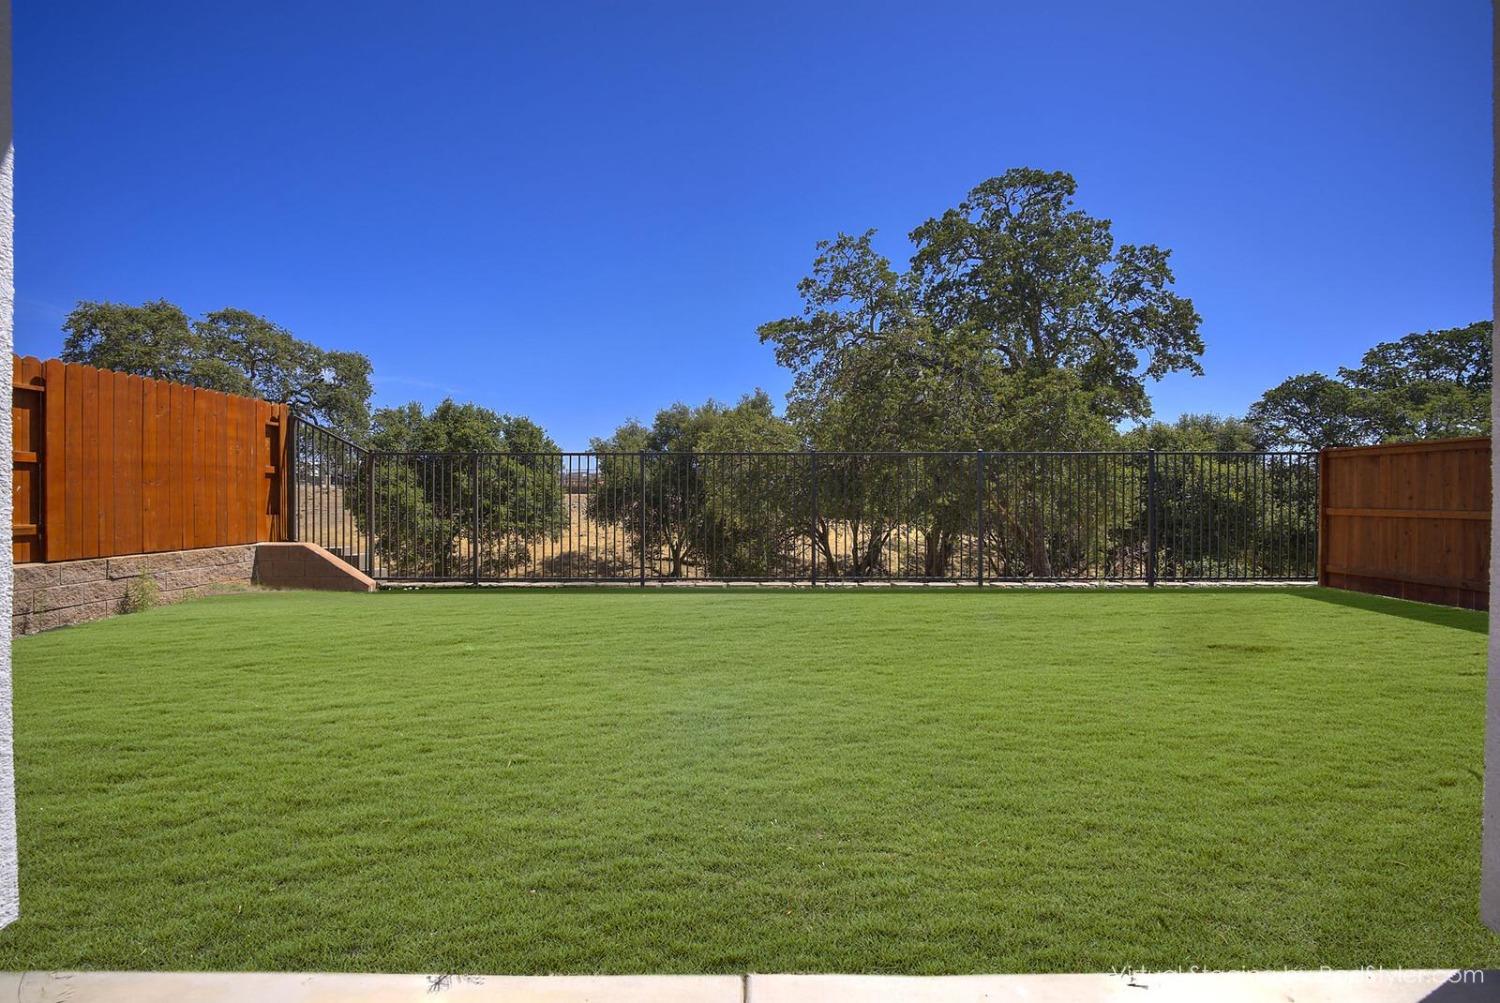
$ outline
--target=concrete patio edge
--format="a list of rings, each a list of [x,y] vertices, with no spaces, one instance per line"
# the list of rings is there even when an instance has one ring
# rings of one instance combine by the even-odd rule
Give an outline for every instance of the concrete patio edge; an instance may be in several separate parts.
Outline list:
[[[430,974],[111,972],[28,972],[0,974],[0,1001],[23,1003],[180,1003],[190,1000],[194,1003],[330,1003],[348,1001],[363,1003],[400,1003],[441,1000],[456,1003],[640,1003],[742,1003],[745,993],[743,976],[506,976]]]
[[[440,999],[471,1003],[744,1003],[906,1003],[1112,1003],[1125,1000],[1190,1001],[1212,999],[1226,1003],[1330,1003],[1347,999],[1372,1003],[1451,1003],[1494,998],[1500,985],[1500,971],[1446,970],[1397,970],[945,976],[774,975],[670,976],[524,976],[302,973],[0,972],[0,1000],[21,1003],[91,1003],[95,1001],[241,1003],[274,999],[286,1003],[330,1003],[335,1000],[386,1003]]]

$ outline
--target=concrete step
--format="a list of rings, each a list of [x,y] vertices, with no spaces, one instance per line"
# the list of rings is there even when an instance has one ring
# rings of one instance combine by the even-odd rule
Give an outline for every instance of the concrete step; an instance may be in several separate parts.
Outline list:
[[[262,543],[257,546],[255,558],[255,579],[257,583],[274,588],[282,588],[371,592],[376,590],[376,583],[356,566],[315,544],[303,543]]]

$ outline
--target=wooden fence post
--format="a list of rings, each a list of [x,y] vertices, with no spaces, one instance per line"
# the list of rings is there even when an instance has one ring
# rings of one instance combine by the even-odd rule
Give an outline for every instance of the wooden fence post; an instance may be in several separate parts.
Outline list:
[[[12,406],[13,428],[13,487],[12,546],[14,563],[44,562],[46,545],[43,483],[45,478],[46,389],[42,363],[34,358],[13,357],[13,395]]]

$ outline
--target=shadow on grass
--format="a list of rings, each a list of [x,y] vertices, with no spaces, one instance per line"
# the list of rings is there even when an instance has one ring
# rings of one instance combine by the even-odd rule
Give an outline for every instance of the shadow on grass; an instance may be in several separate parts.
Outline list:
[[[919,595],[1022,600],[1061,595],[1087,596],[1097,598],[1145,599],[1175,597],[1209,600],[1226,595],[1305,595],[1314,589],[1310,586],[1262,585],[1232,585],[1188,586],[1165,584],[1152,588],[1139,584],[1098,586],[1066,584],[1010,584],[980,588],[972,584],[897,585],[848,583],[818,585],[759,585],[752,583],[700,584],[656,581],[644,588],[632,583],[550,583],[530,585],[503,584],[474,586],[468,584],[382,583],[379,594],[442,596],[467,595],[616,595],[624,597],[721,595],[728,593],[770,596],[787,595],[871,598]]]
[[[1400,617],[1421,622],[1484,634],[1488,633],[1488,613],[1459,608],[1433,605],[1363,593],[1319,587],[1297,590],[1287,590],[1303,598],[1345,607]]]
[[[788,594],[851,597],[909,596],[913,594],[1023,600],[1037,597],[1067,595],[1129,599],[1189,598],[1209,602],[1225,595],[1289,596],[1483,634],[1488,632],[1488,613],[1313,586],[1256,585],[1208,586],[1162,585],[1152,589],[1144,586],[1012,586],[977,588],[973,586],[790,586],[654,584],[644,589],[630,584],[618,585],[581,584],[536,586],[388,586],[381,589],[382,594],[441,596],[464,595],[538,595],[699,596],[732,593],[774,596]]]

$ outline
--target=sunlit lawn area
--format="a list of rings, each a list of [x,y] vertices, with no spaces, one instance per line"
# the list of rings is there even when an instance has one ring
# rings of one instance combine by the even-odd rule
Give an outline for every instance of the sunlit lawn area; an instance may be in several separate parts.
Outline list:
[[[931,973],[1143,967],[1500,966],[1500,943],[1477,920],[1485,616],[1315,590],[933,591],[558,591],[239,595],[194,602],[16,641],[14,687],[23,913],[0,937],[0,968],[247,969],[514,972],[870,971]]]

